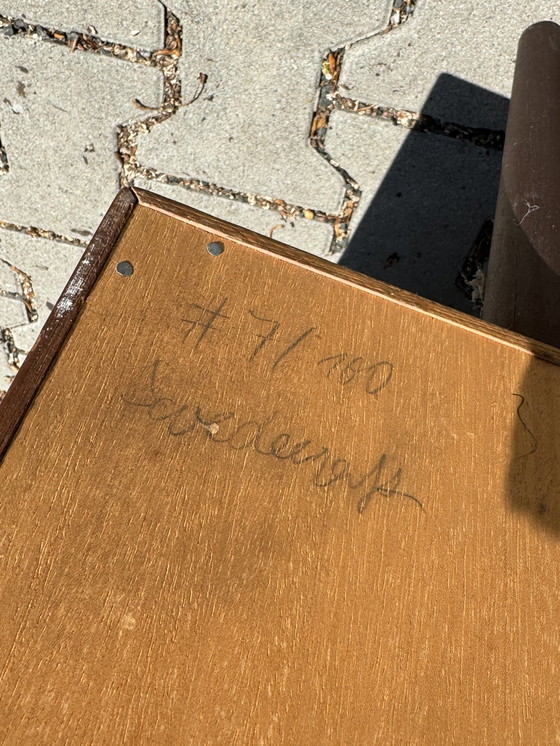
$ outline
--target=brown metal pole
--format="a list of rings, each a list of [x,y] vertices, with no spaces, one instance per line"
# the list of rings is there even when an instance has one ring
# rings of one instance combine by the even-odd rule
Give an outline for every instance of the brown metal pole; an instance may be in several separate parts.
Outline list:
[[[507,126],[500,185],[486,286],[483,317],[488,321],[556,346],[560,348],[560,26],[550,22],[542,22],[529,27],[520,38]]]

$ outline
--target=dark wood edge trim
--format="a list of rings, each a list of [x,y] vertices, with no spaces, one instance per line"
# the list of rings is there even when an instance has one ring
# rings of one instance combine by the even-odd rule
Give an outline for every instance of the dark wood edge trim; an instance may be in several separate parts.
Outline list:
[[[359,288],[398,304],[415,310],[421,313],[514,348],[560,366],[560,350],[554,347],[439,304],[308,253],[288,246],[270,238],[231,224],[174,201],[139,188],[134,188],[140,205],[148,207],[197,227],[205,229],[217,236],[252,248],[262,252],[271,253],[293,263],[304,266],[313,271]]]
[[[123,188],[118,193],[89,244],[29,353],[0,404],[0,462],[10,444],[65,341],[86,300],[101,272],[124,227],[138,202],[137,197],[131,189]]]

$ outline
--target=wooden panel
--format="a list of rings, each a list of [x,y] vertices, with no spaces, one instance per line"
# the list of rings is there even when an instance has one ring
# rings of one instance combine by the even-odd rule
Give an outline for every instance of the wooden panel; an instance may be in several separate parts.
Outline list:
[[[555,429],[560,403],[558,352],[205,217],[140,192],[140,201],[2,461],[2,564],[0,701],[3,707],[0,732],[6,743],[348,744],[551,743],[558,739],[560,545],[559,444]],[[116,273],[116,263],[127,260],[135,267],[131,277]],[[222,240],[224,253],[213,257],[205,247]]]

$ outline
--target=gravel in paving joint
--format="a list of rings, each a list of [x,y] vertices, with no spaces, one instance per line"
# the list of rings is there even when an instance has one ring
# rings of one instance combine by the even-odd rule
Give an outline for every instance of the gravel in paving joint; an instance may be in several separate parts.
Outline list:
[[[440,121],[434,117],[417,112],[374,104],[369,104],[343,96],[336,89],[332,94],[332,101],[335,108],[360,115],[388,121],[397,126],[401,126],[412,130],[440,135],[469,142],[479,147],[491,148],[499,151],[503,150],[505,131],[478,127],[470,127],[450,122]]]
[[[359,185],[343,167],[331,157],[325,146],[325,138],[329,128],[330,115],[334,108],[331,98],[337,88],[344,54],[344,48],[328,52],[322,60],[317,103],[313,116],[309,136],[309,141],[311,145],[327,163],[339,173],[344,182],[344,194],[341,208],[333,223],[333,239],[330,250],[332,254],[341,253],[346,247],[349,236],[349,223],[361,197],[361,190]]]
[[[42,238],[82,247],[86,247],[88,242],[74,237],[62,235],[50,230],[40,228],[32,226],[26,226],[17,224],[7,221],[0,220],[0,229],[3,229],[25,234],[37,238]]]
[[[0,36],[8,36],[21,35],[37,39],[49,41],[70,47],[71,51],[91,52],[106,55],[111,55],[123,60],[135,63],[153,65],[158,52],[151,52],[104,40],[95,35],[81,32],[67,32],[37,24],[31,23],[21,18],[16,18],[0,15]]]

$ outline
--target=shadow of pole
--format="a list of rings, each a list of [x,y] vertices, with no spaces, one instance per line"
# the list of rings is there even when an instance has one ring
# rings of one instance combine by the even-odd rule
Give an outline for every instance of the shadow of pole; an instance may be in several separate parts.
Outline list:
[[[501,153],[496,147],[500,133],[505,127],[509,102],[507,98],[450,75],[444,73],[437,80],[422,110],[424,117],[441,125],[433,131],[410,131],[385,177],[364,213],[340,262],[343,265],[462,311],[474,313],[469,297],[455,285],[459,271],[484,226],[494,213],[499,180]],[[447,131],[444,122],[473,122],[478,126],[464,127],[452,124],[447,127],[448,135],[435,133]],[[485,135],[489,145],[484,147]]]

